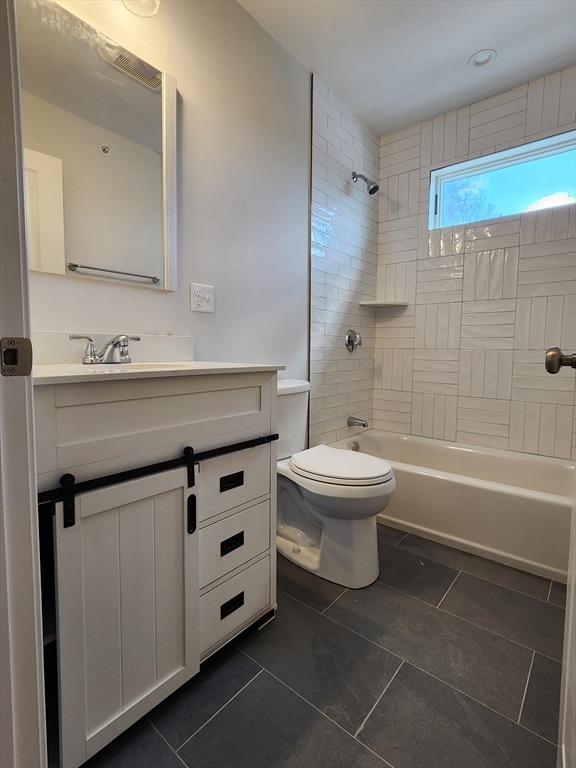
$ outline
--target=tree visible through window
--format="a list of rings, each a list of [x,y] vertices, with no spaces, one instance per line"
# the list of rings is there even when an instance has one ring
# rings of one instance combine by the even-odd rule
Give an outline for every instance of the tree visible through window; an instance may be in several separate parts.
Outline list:
[[[431,174],[429,229],[431,229],[497,218],[534,210],[576,203],[576,131],[564,134],[434,171]]]

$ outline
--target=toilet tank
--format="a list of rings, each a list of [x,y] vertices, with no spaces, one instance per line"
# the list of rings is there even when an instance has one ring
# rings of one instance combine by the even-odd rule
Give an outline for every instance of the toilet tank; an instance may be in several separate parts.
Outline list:
[[[277,459],[288,458],[293,454],[306,448],[306,437],[308,413],[308,402],[310,386],[309,381],[293,379],[278,380],[277,386],[278,400],[278,425],[279,439],[277,445]]]

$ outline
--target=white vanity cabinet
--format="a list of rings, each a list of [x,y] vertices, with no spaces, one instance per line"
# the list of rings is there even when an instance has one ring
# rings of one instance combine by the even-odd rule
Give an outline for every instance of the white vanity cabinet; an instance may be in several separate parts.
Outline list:
[[[62,476],[73,475],[75,493],[53,503],[61,766],[76,768],[200,670],[200,662],[253,623],[266,621],[276,605],[275,554],[275,425],[276,367],[228,366],[214,371],[201,369],[159,375],[98,377],[98,371],[59,378],[38,372],[35,378],[37,444],[40,500],[55,492]],[[194,456],[180,466],[165,468],[189,446]],[[99,478],[119,473],[121,480],[99,487]],[[153,472],[132,478],[131,471],[144,467]]]

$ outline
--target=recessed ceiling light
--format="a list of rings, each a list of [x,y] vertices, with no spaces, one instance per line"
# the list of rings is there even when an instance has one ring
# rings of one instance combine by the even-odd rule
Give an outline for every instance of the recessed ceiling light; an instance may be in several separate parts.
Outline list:
[[[122,0],[122,4],[133,14],[142,17],[150,17],[155,15],[158,11],[160,0]]]
[[[473,54],[468,61],[468,66],[471,68],[483,68],[488,66],[496,60],[497,56],[497,52],[492,49],[483,49]]]

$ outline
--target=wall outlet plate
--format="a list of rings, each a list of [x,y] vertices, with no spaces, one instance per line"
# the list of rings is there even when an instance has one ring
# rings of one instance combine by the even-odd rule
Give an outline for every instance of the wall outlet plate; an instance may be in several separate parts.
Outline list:
[[[191,283],[191,311],[196,312],[204,312],[213,313],[215,296],[214,286],[201,284]]]

